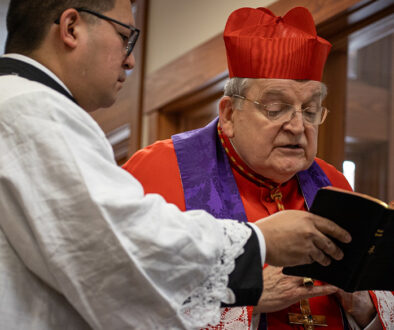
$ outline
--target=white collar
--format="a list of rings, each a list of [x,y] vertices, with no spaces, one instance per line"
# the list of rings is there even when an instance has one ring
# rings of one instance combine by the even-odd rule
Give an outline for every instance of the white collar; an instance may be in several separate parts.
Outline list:
[[[27,56],[15,53],[9,53],[11,54],[6,54],[0,57],[9,58],[10,58],[22,61],[31,65],[44,72],[58,83],[72,96],[71,92],[61,80],[51,71],[46,67],[40,63],[33,59]]]

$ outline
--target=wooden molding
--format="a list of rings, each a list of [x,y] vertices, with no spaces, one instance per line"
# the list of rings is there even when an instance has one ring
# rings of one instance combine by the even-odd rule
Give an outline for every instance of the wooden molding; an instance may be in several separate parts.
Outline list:
[[[328,88],[328,95],[324,101],[325,105],[330,111],[328,116],[326,122],[319,127],[318,146],[318,156],[332,164],[339,170],[341,170],[344,157],[345,123],[345,115],[347,87],[347,52],[338,50],[332,52],[327,60],[323,76],[323,80],[326,84]]]
[[[190,51],[184,55],[160,69],[152,73],[146,78],[145,85],[144,106],[144,112],[147,113],[157,110],[175,100],[202,89],[223,77],[223,73],[227,71],[227,62],[224,45],[221,38],[215,37],[200,46]]]

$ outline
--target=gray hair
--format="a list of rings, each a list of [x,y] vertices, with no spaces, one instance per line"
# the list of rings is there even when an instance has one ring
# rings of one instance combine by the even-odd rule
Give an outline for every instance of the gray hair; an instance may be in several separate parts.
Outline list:
[[[252,79],[248,78],[241,78],[236,77],[229,79],[226,83],[224,89],[224,95],[227,96],[231,96],[235,94],[240,95],[244,95],[249,87],[250,87]]]
[[[226,83],[224,87],[224,96],[226,96],[241,95],[241,96],[245,95],[248,89],[251,85],[253,79],[249,78],[242,78],[234,77],[229,79]],[[240,107],[241,105],[242,100],[233,98],[233,103],[235,107]]]
[[[226,83],[224,87],[224,96],[226,96],[239,95],[244,96],[249,88],[250,88],[252,84],[255,79],[253,78],[244,78],[234,77],[229,79]],[[327,86],[323,83],[321,81],[321,89],[322,101],[327,95]],[[236,99],[235,107],[240,105],[238,101],[242,102],[242,100]],[[308,80],[296,80],[302,82]]]

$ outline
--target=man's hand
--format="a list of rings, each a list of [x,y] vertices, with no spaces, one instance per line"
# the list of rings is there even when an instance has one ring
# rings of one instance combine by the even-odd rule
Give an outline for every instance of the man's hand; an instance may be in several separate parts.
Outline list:
[[[279,311],[301,300],[317,296],[328,295],[337,292],[338,288],[331,285],[313,286],[308,288],[303,285],[303,279],[304,278],[284,275],[282,272],[282,267],[267,266],[263,271],[264,290],[259,300],[258,305],[254,308],[253,313],[265,313]]]
[[[276,266],[292,266],[302,264],[308,264],[315,261],[325,266],[329,265],[331,261],[330,257],[339,260],[343,258],[343,253],[325,234],[337,239],[342,242],[347,243],[351,241],[351,237],[349,233],[328,219],[303,211],[289,210],[276,213],[254,223],[259,227],[263,234],[266,242],[266,263]]]
[[[372,321],[376,314],[376,310],[370,297],[368,291],[360,291],[352,293],[348,293],[338,288],[336,295],[338,299],[342,305],[345,311],[349,313],[360,327],[363,328],[365,327]],[[382,329],[380,322],[377,328]]]

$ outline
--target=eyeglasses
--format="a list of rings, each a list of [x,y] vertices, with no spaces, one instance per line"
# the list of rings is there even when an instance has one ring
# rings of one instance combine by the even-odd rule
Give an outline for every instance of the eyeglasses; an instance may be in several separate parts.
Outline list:
[[[130,25],[128,25],[114,19],[99,13],[86,8],[74,8],[79,12],[84,12],[95,16],[101,19],[112,22],[130,30],[130,35],[128,36],[125,35],[119,32],[118,32],[121,37],[126,45],[125,48],[125,54],[126,58],[129,57],[138,39],[140,32],[140,30]],[[55,24],[59,24],[60,20],[60,18],[59,18],[55,20]]]
[[[263,104],[257,101],[254,101],[240,95],[234,94],[232,97],[248,101],[254,104],[257,110],[263,113],[267,119],[273,122],[284,123],[290,121],[294,116],[296,112],[301,112],[304,123],[314,125],[319,125],[323,123],[329,111],[327,108],[320,106],[312,106],[303,108],[298,110],[294,105],[285,103],[275,103]]]

